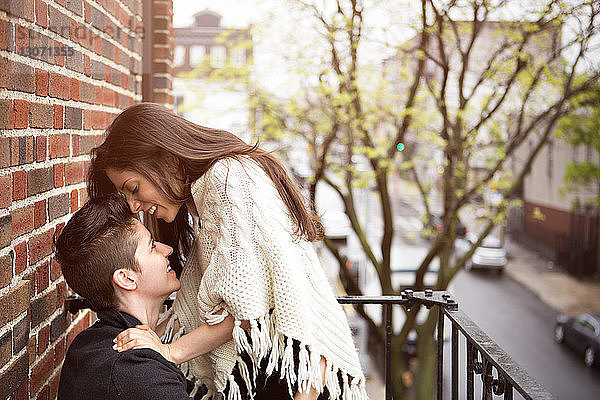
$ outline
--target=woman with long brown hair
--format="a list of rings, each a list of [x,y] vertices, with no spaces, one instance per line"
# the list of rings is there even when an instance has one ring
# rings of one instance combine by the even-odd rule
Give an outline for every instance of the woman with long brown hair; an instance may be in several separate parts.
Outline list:
[[[116,190],[126,197],[132,212],[143,212],[153,221],[156,238],[174,248],[170,263],[180,276],[182,286],[172,308],[167,331],[178,325],[171,345],[161,345],[147,328],[129,330],[117,337],[117,348],[125,350],[142,346],[151,346],[187,371],[190,379],[209,388],[206,398],[220,391],[226,399],[273,398],[366,399],[364,379],[345,315],[327,282],[311,242],[321,239],[317,220],[306,208],[298,188],[275,157],[256,146],[248,145],[231,133],[197,125],[156,104],[143,102],[126,109],[108,126],[104,143],[92,151],[88,191],[91,198]]]

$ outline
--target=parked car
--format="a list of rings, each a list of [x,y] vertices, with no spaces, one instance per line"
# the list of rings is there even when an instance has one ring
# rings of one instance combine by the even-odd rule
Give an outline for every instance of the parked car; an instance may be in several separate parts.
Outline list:
[[[582,355],[584,363],[588,368],[598,364],[600,360],[600,314],[582,314],[575,317],[570,317],[563,315],[559,315],[554,329],[554,340],[559,343],[564,343]]]
[[[487,236],[482,242],[480,246],[476,248],[471,258],[465,263],[465,269],[469,271],[475,269],[487,269],[494,270],[499,273],[502,273],[507,263],[506,251],[499,238],[492,236]],[[477,238],[472,235],[466,235],[465,242],[462,246],[456,246],[464,249],[460,250],[466,252],[470,246],[476,242]]]

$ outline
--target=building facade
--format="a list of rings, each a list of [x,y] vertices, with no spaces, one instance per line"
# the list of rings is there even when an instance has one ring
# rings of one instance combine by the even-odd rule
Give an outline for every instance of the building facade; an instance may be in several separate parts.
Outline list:
[[[177,112],[188,119],[201,125],[227,130],[239,136],[246,141],[250,141],[248,93],[242,78],[251,72],[252,64],[253,48],[250,28],[233,28],[223,27],[221,23],[222,16],[209,10],[204,10],[194,15],[194,22],[191,26],[175,28],[173,71],[175,75],[174,82],[174,93]]]

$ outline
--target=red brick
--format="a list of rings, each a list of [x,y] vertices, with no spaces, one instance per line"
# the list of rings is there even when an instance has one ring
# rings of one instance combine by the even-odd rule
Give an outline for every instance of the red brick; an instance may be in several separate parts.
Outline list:
[[[76,43],[78,42],[79,36],[78,32],[79,28],[78,24],[75,20],[71,19],[70,20],[70,24],[69,28],[70,34],[69,32],[70,38],[71,40]]]
[[[86,23],[90,23],[91,21],[91,6],[89,2],[85,1],[84,2],[84,19]]]
[[[34,210],[33,204],[29,206],[13,210],[11,213],[12,219],[12,233],[14,238],[29,232],[33,230]]]
[[[75,189],[71,191],[70,198],[70,212],[72,213],[78,210],[78,190]]]
[[[105,127],[105,117],[103,112],[99,111],[92,111],[92,125],[94,129],[101,129]]]
[[[72,100],[80,101],[79,100],[79,80],[76,78],[71,78],[70,87],[70,95]]]
[[[27,266],[27,243],[24,241],[14,246],[15,274],[19,274],[25,270]]]
[[[49,136],[49,158],[65,157],[69,156],[70,152],[70,138],[68,134],[54,134]]]
[[[30,110],[29,121],[30,127],[41,128],[53,128],[53,107],[51,104],[35,103],[31,102],[29,106]]]
[[[20,153],[19,144],[20,138],[10,138],[10,164],[14,166],[16,165],[20,165]]]
[[[8,286],[12,282],[13,274],[13,254],[8,254],[0,257],[0,288],[4,288]]]
[[[53,177],[54,187],[56,188],[64,186],[64,165],[65,164],[61,163],[59,164],[55,164],[53,167]]]
[[[77,183],[82,182],[84,178],[83,173],[83,162],[75,162],[71,163],[65,164],[65,181],[66,185],[69,185]]]
[[[36,68],[35,71],[36,95],[41,96],[48,96],[48,81],[49,75],[48,71]]]
[[[28,379],[24,379],[24,380],[17,390],[14,392],[12,396],[12,400],[28,400],[30,399],[29,394],[29,381]]]
[[[50,334],[50,326],[48,325],[42,328],[41,328],[37,336],[37,349],[36,353],[38,356],[42,354],[47,348],[49,344]]]
[[[64,337],[58,341],[57,342],[54,349],[54,362],[55,368],[59,366],[63,361],[65,356],[66,344],[66,338]]]
[[[47,152],[47,137],[45,136],[41,135],[36,137],[36,143],[35,147],[36,151],[36,161],[41,162],[46,160]]]
[[[64,115],[64,107],[61,105],[54,105],[54,129],[63,129],[63,124],[64,118],[63,113]]]
[[[29,103],[24,100],[13,100],[13,110],[11,119],[13,128],[20,129],[27,128],[28,124],[29,116]]]
[[[52,240],[54,231],[55,230],[51,229],[47,231],[37,235],[31,238],[28,243],[29,249],[29,260],[31,266],[36,263],[45,257],[51,254],[52,250]]]
[[[28,393],[22,394],[20,388],[28,383],[28,360],[27,353],[24,353],[17,357],[14,357],[12,361],[0,375],[0,397],[4,399],[8,398],[12,400],[28,400]],[[18,391],[18,395],[14,393]]]
[[[79,204],[83,204],[82,205],[86,203],[88,199],[88,194],[86,189],[79,189]],[[85,173],[87,176],[87,168],[84,168]]]
[[[95,86],[95,101],[97,104],[101,104],[102,103],[103,95],[102,87],[98,86]],[[94,112],[96,112],[95,110]]]
[[[59,54],[64,54],[62,53],[56,52],[55,55],[55,62],[57,65],[64,66],[65,64],[65,56],[63,55],[56,55]],[[62,48],[66,46],[66,45],[61,43],[57,41],[54,41],[54,48]],[[67,89],[68,87],[68,82],[67,84]],[[68,93],[68,88],[66,92]]]
[[[92,111],[90,110],[84,109],[83,112],[83,129],[85,130],[89,130],[93,128],[92,119]]]
[[[17,24],[15,24],[15,45],[18,52],[20,48],[21,48],[29,46],[29,29],[21,25]]]
[[[36,356],[36,338],[37,337],[33,336],[32,337],[31,336],[27,345],[27,351],[29,355],[29,365],[31,365],[35,362]],[[30,313],[28,310],[28,317]],[[27,399],[29,398],[28,396]]]
[[[48,11],[46,3],[40,0],[36,0],[35,3],[35,16],[36,24],[37,24],[45,28],[49,27],[48,26]]]
[[[0,129],[10,129],[11,127],[10,118],[10,114],[12,106],[10,99],[0,99]],[[1,26],[0,24],[0,30]]]
[[[0,326],[5,326],[6,323],[13,320],[18,316],[26,311],[29,305],[29,281],[24,280],[20,280],[15,287],[11,288],[7,293],[0,297]]]
[[[0,208],[6,208],[10,206],[12,201],[12,190],[11,175],[0,176]]]
[[[21,200],[27,198],[27,173],[24,171],[15,171],[12,175],[12,192],[13,200]]]
[[[34,203],[34,228],[38,228],[42,226],[46,223],[47,217],[46,205],[46,201],[45,199]]]
[[[11,166],[11,144],[10,146],[11,139],[7,137],[0,136],[0,168],[4,168],[10,166]],[[12,110],[12,103],[9,109]],[[9,123],[9,127],[12,125]],[[12,112],[9,113],[12,114]]]
[[[63,307],[65,298],[66,298],[67,292],[67,285],[65,281],[61,281],[63,282],[58,283],[56,287],[57,295],[57,301],[56,306],[59,308]]]
[[[80,135],[72,135],[72,144],[71,142],[72,154],[74,156],[79,156],[80,154]]]
[[[92,73],[91,68],[91,60],[89,56],[85,55],[84,56],[84,74],[89,77]]]
[[[70,100],[70,78],[60,74],[54,72],[50,72],[49,79],[49,96],[59,98],[65,100]]]
[[[54,356],[53,352],[49,352],[41,359],[38,362],[31,370],[30,385],[31,385],[30,389],[31,393],[35,393],[39,391],[47,380],[51,374],[54,368]]]
[[[97,55],[102,56],[102,38],[99,36],[95,36],[93,41],[94,43],[94,50]]]
[[[36,292],[40,293],[48,287],[49,283],[50,266],[48,260],[36,268],[35,274]]]
[[[0,49],[5,50],[7,50],[9,45],[9,22],[5,20],[0,20]]]
[[[62,276],[62,273],[60,265],[53,256],[51,261],[50,268],[50,279],[53,283],[55,281]],[[56,230],[60,232],[60,229],[56,228],[58,229]]]

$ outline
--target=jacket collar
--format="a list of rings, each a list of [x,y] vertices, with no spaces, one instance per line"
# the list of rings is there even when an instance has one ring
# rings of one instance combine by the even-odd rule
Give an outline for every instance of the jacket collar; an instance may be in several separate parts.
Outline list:
[[[138,319],[127,313],[113,308],[108,310],[98,311],[98,317],[102,323],[124,329],[134,327],[137,325],[141,325],[141,323]]]

